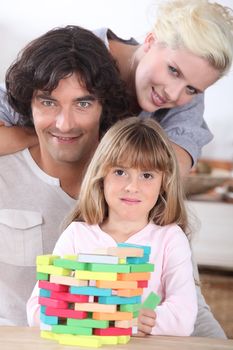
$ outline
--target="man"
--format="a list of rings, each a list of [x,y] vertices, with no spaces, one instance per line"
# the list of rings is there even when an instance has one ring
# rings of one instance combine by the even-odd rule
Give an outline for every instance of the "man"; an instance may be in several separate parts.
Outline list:
[[[0,211],[0,324],[19,325],[26,325],[26,302],[36,281],[35,274],[36,255],[50,253],[61,231],[60,224],[74,204],[77,197],[84,170],[98,143],[100,134],[119,118],[124,116],[128,107],[125,91],[114,62],[102,41],[89,31],[73,26],[50,31],[28,45],[19,58],[9,69],[6,76],[6,83],[9,101],[16,111],[25,116],[25,125],[34,125],[39,142],[30,148],[7,156],[0,157],[0,186],[1,190]]]

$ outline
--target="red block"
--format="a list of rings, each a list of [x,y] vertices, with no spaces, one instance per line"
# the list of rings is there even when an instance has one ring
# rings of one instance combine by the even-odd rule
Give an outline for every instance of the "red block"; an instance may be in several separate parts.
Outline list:
[[[57,316],[63,318],[67,318],[82,319],[87,318],[88,313],[84,311],[78,311],[70,309],[59,309],[50,307],[46,307],[45,312],[46,315],[51,316]]]
[[[62,285],[60,284],[52,283],[48,281],[40,280],[38,286],[39,284],[39,288],[41,288],[52,291],[61,292],[68,292],[69,288],[69,286]]]
[[[99,328],[93,329],[93,333],[94,335],[105,336],[114,336],[127,335],[131,336],[132,334],[132,328],[122,328],[108,327],[110,328],[100,329]]]
[[[147,288],[148,286],[148,280],[144,280],[146,281],[137,281],[138,288]]]
[[[73,303],[75,302],[80,303],[85,303],[89,301],[89,296],[87,295],[78,295],[67,293],[60,292],[56,292],[52,291],[51,296],[52,299],[61,300],[62,300]]]
[[[57,300],[49,298],[43,297],[39,297],[39,304],[45,306],[56,308],[64,309],[68,308],[68,302],[60,300]]]

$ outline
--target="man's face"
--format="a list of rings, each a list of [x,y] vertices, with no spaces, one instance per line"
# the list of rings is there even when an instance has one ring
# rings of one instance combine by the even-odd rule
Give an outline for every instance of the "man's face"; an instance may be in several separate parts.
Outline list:
[[[35,91],[31,105],[33,118],[35,129],[39,139],[40,153],[42,163],[51,162],[63,162],[68,163],[81,162],[86,163],[97,146],[99,139],[99,130],[100,118],[102,111],[102,107],[98,100],[81,85],[77,75],[74,74],[66,78],[61,79],[56,89],[49,93],[41,90]]]

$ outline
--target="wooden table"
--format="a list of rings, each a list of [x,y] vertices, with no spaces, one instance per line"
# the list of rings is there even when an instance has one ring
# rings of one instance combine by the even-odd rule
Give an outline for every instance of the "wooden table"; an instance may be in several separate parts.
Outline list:
[[[132,338],[128,344],[124,345],[103,346],[99,349],[108,350],[181,350],[218,350],[216,349],[222,350],[233,349],[233,340],[225,340],[208,338],[188,337],[181,337],[149,336],[145,338]],[[59,345],[56,341],[41,339],[38,328],[20,327],[0,326],[0,350],[55,350],[94,349],[94,348],[66,346]]]

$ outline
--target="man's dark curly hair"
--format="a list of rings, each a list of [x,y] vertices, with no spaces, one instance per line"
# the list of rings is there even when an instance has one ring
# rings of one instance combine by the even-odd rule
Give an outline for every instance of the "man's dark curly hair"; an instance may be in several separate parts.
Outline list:
[[[98,99],[102,106],[103,110],[100,125],[100,132],[103,133],[114,123],[119,119],[127,115],[129,104],[125,86],[121,78],[115,62],[105,45],[101,40],[90,31],[78,26],[70,25],[62,28],[55,28],[29,43],[22,51],[15,62],[9,68],[6,74],[6,85],[8,101],[15,111],[22,115],[25,119],[25,124],[29,125],[33,125],[31,106],[31,102],[35,91],[39,90],[46,91],[50,93],[57,87],[60,80],[73,74],[77,74],[86,89]]]

